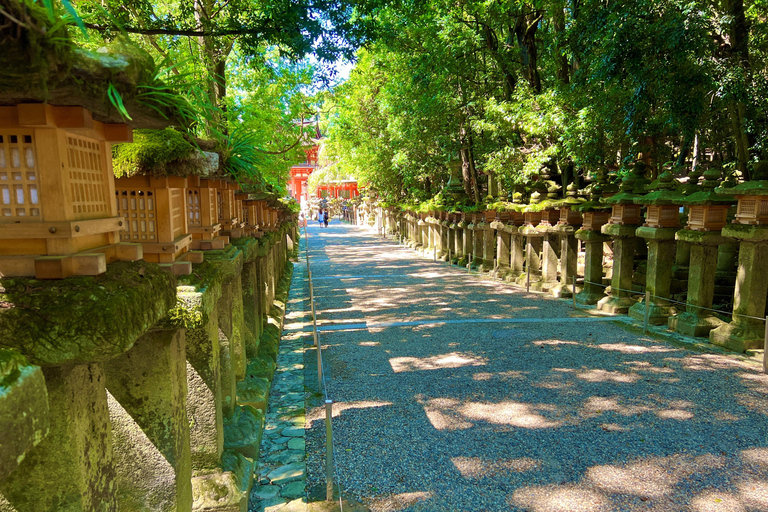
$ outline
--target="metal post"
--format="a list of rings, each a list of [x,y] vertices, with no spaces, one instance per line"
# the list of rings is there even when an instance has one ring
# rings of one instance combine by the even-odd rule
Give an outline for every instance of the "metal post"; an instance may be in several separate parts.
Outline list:
[[[333,445],[332,422],[332,406],[333,402],[330,398],[325,400],[326,416],[326,501],[333,501],[333,495],[334,491],[333,486],[334,462],[333,457]]]
[[[576,308],[576,277],[575,273],[572,277],[572,304],[574,311]]]
[[[323,389],[322,383],[323,377],[322,350],[319,341],[317,330],[315,325],[314,334],[315,339],[317,356],[318,378],[318,389],[321,393]]]
[[[644,332],[648,334],[649,328],[649,324],[650,302],[650,291],[646,290],[645,295],[644,321]]]
[[[764,350],[765,348],[763,364],[764,372],[768,374],[768,361],[766,358],[766,354],[768,354],[768,316],[766,316],[765,321],[765,333]]]

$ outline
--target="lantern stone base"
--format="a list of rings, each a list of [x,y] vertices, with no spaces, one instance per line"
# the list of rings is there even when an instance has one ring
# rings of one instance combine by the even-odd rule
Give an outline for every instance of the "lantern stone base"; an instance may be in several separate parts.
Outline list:
[[[681,334],[694,337],[708,337],[711,331],[726,324],[727,323],[716,317],[704,313],[699,315],[691,312],[683,312],[675,316],[670,317],[668,321],[668,326],[672,329]]]
[[[740,321],[734,320],[734,322],[723,325],[710,331],[709,336],[710,342],[716,345],[741,353],[749,349],[758,349],[764,347],[764,341],[765,329],[762,322],[743,319]]]
[[[650,325],[666,325],[671,317],[676,314],[676,310],[673,306],[660,305],[651,303],[649,307],[649,316],[648,320]],[[641,322],[644,322],[645,314],[645,302],[644,299],[629,307],[628,316]]]
[[[626,314],[629,310],[629,308],[636,304],[636,301],[630,297],[618,297],[613,295],[605,297],[598,301],[597,306],[598,310],[612,314]]]

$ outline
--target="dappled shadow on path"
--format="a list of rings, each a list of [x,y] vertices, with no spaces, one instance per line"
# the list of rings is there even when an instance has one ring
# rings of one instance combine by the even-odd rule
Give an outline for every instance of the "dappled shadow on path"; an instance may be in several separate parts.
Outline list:
[[[622,511],[768,511],[768,378],[753,364],[730,356],[694,352],[631,333],[613,322],[575,324],[542,323],[425,325],[323,333],[332,388],[338,476],[347,490],[375,510],[585,512]],[[363,279],[353,284],[322,282],[316,289],[325,302],[320,315],[330,322],[359,317],[386,320],[464,318],[567,316],[570,312],[562,302],[538,300],[503,285],[460,276],[443,278],[443,267],[418,261],[412,264],[395,261],[414,276],[394,287],[384,278]],[[310,482],[320,482],[323,439],[322,408],[308,410],[308,465]],[[347,257],[330,258],[349,275],[364,273],[359,267],[346,266]],[[371,274],[385,274],[381,267],[370,267]]]

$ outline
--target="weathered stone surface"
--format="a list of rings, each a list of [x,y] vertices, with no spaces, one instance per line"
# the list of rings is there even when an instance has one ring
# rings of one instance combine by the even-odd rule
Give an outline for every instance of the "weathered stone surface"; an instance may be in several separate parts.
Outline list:
[[[226,450],[222,456],[222,469],[227,472],[232,472],[235,476],[239,489],[247,493],[249,493],[253,483],[253,477],[255,466],[255,461],[234,450]]]
[[[112,423],[121,508],[130,509],[167,510],[188,509],[191,505],[191,460],[189,423],[186,413],[187,386],[184,331],[180,329],[151,331],[140,338],[130,351],[104,364],[107,388],[111,394],[109,404]]]
[[[259,455],[259,448],[264,426],[264,415],[262,411],[249,406],[238,406],[235,411],[232,417],[224,422],[224,447],[239,452],[245,456],[255,460]]]
[[[48,432],[50,422],[49,418],[48,395],[42,371],[39,367],[29,365],[24,357],[14,351],[0,349],[0,481],[8,476],[24,458],[29,450],[41,442]]]
[[[242,405],[248,405],[254,408],[262,411],[266,411],[268,402],[271,382],[267,378],[255,376],[251,377],[249,373],[246,373],[246,379],[237,383],[237,402]]]
[[[294,427],[287,427],[281,431],[283,436],[290,437],[302,437],[306,434],[304,428]]]
[[[230,472],[218,472],[210,474],[199,476],[192,479],[193,499],[192,511],[219,512],[247,512],[247,494],[239,489],[236,476]]]
[[[274,485],[259,485],[253,492],[250,496],[257,498],[261,500],[268,500],[273,498],[279,495],[281,490],[280,486]]]
[[[16,470],[0,483],[0,493],[16,512],[35,512],[53,510],[85,510],[118,511],[116,472],[112,449],[112,432],[102,369],[99,364],[43,368],[49,399],[51,425],[48,436],[29,452]]]
[[[301,497],[305,494],[305,482],[303,479],[297,481],[291,482],[285,485],[282,489],[280,494],[284,497],[289,499],[293,499]]]
[[[304,450],[305,448],[305,440],[302,438],[297,437],[289,440],[287,445],[289,449],[296,450]]]
[[[83,276],[48,281],[25,278],[3,278],[0,282],[0,302],[9,305],[0,309],[0,346],[15,348],[27,357],[32,364],[47,365],[86,363],[108,359],[127,351],[139,337],[166,315],[176,302],[174,278],[156,265],[140,262],[117,262],[109,265],[106,272],[98,276]]]
[[[274,484],[282,484],[303,478],[305,473],[306,468],[304,462],[295,462],[276,469],[268,474],[269,480]]]

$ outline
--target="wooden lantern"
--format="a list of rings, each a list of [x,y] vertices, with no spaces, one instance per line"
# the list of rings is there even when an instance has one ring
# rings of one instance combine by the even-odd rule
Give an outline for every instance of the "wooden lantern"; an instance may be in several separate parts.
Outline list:
[[[680,208],[678,205],[670,204],[648,204],[647,206],[644,226],[655,228],[666,228],[679,227],[679,214]]]
[[[727,213],[730,206],[726,205],[711,204],[709,205],[697,205],[689,207],[688,222],[686,228],[690,230],[699,231],[720,231],[727,223]]]
[[[259,221],[258,208],[259,206],[257,200],[248,199],[243,200],[243,219],[245,223],[245,229],[247,234],[255,237],[259,239],[261,226]]]
[[[56,107],[45,104],[21,104],[16,106],[0,107],[0,276],[34,276],[40,279],[63,278],[72,275],[97,275],[106,271],[106,264],[118,260],[135,261],[143,257],[141,245],[120,243],[119,233],[125,223],[116,211],[111,156],[111,143],[132,141],[132,129],[125,124],[103,124],[93,120],[90,112],[82,107]]]
[[[228,236],[219,236],[221,225],[218,221],[217,202],[217,188],[221,185],[218,180],[203,179],[197,176],[188,177],[186,193],[187,199],[188,229],[193,238],[190,248],[198,250],[221,250],[229,241]]]
[[[483,220],[487,223],[493,222],[496,219],[497,213],[496,211],[485,211],[484,214]]]
[[[610,212],[603,210],[599,210],[595,211],[583,212],[583,220],[582,229],[590,231],[595,231],[599,233],[601,231],[601,227],[609,221],[610,217]]]
[[[637,225],[641,224],[641,205],[635,204],[614,204],[612,207],[612,212],[608,223],[622,225]]]
[[[762,195],[747,195],[743,196],[738,196],[737,212],[733,221],[734,224],[739,224],[762,225],[768,224],[768,196]]]
[[[221,233],[232,238],[238,238],[242,236],[242,231],[240,227],[239,216],[241,212],[237,210],[235,193],[240,187],[235,183],[228,182],[222,180],[217,191],[218,221],[221,225]]]
[[[559,218],[557,224],[560,225],[569,225],[576,226],[581,225],[583,221],[582,216],[579,212],[575,211],[569,207],[561,207],[559,211]]]
[[[512,218],[514,225],[519,227],[523,225],[525,222],[525,215],[523,212],[515,211],[513,212],[512,213],[513,217]]]
[[[524,225],[529,226],[537,226],[541,222],[542,218],[542,212],[524,212]]]
[[[558,223],[560,216],[559,210],[548,209],[541,212],[541,219],[539,222],[538,226],[543,228],[550,227]]]
[[[124,230],[121,234],[121,239],[126,242],[142,243],[145,261],[171,266],[175,275],[188,275],[191,271],[191,263],[202,262],[202,253],[189,253],[193,237],[189,232],[186,205],[187,178],[174,177],[157,178],[141,175],[115,179],[115,194],[118,213],[124,220]]]

